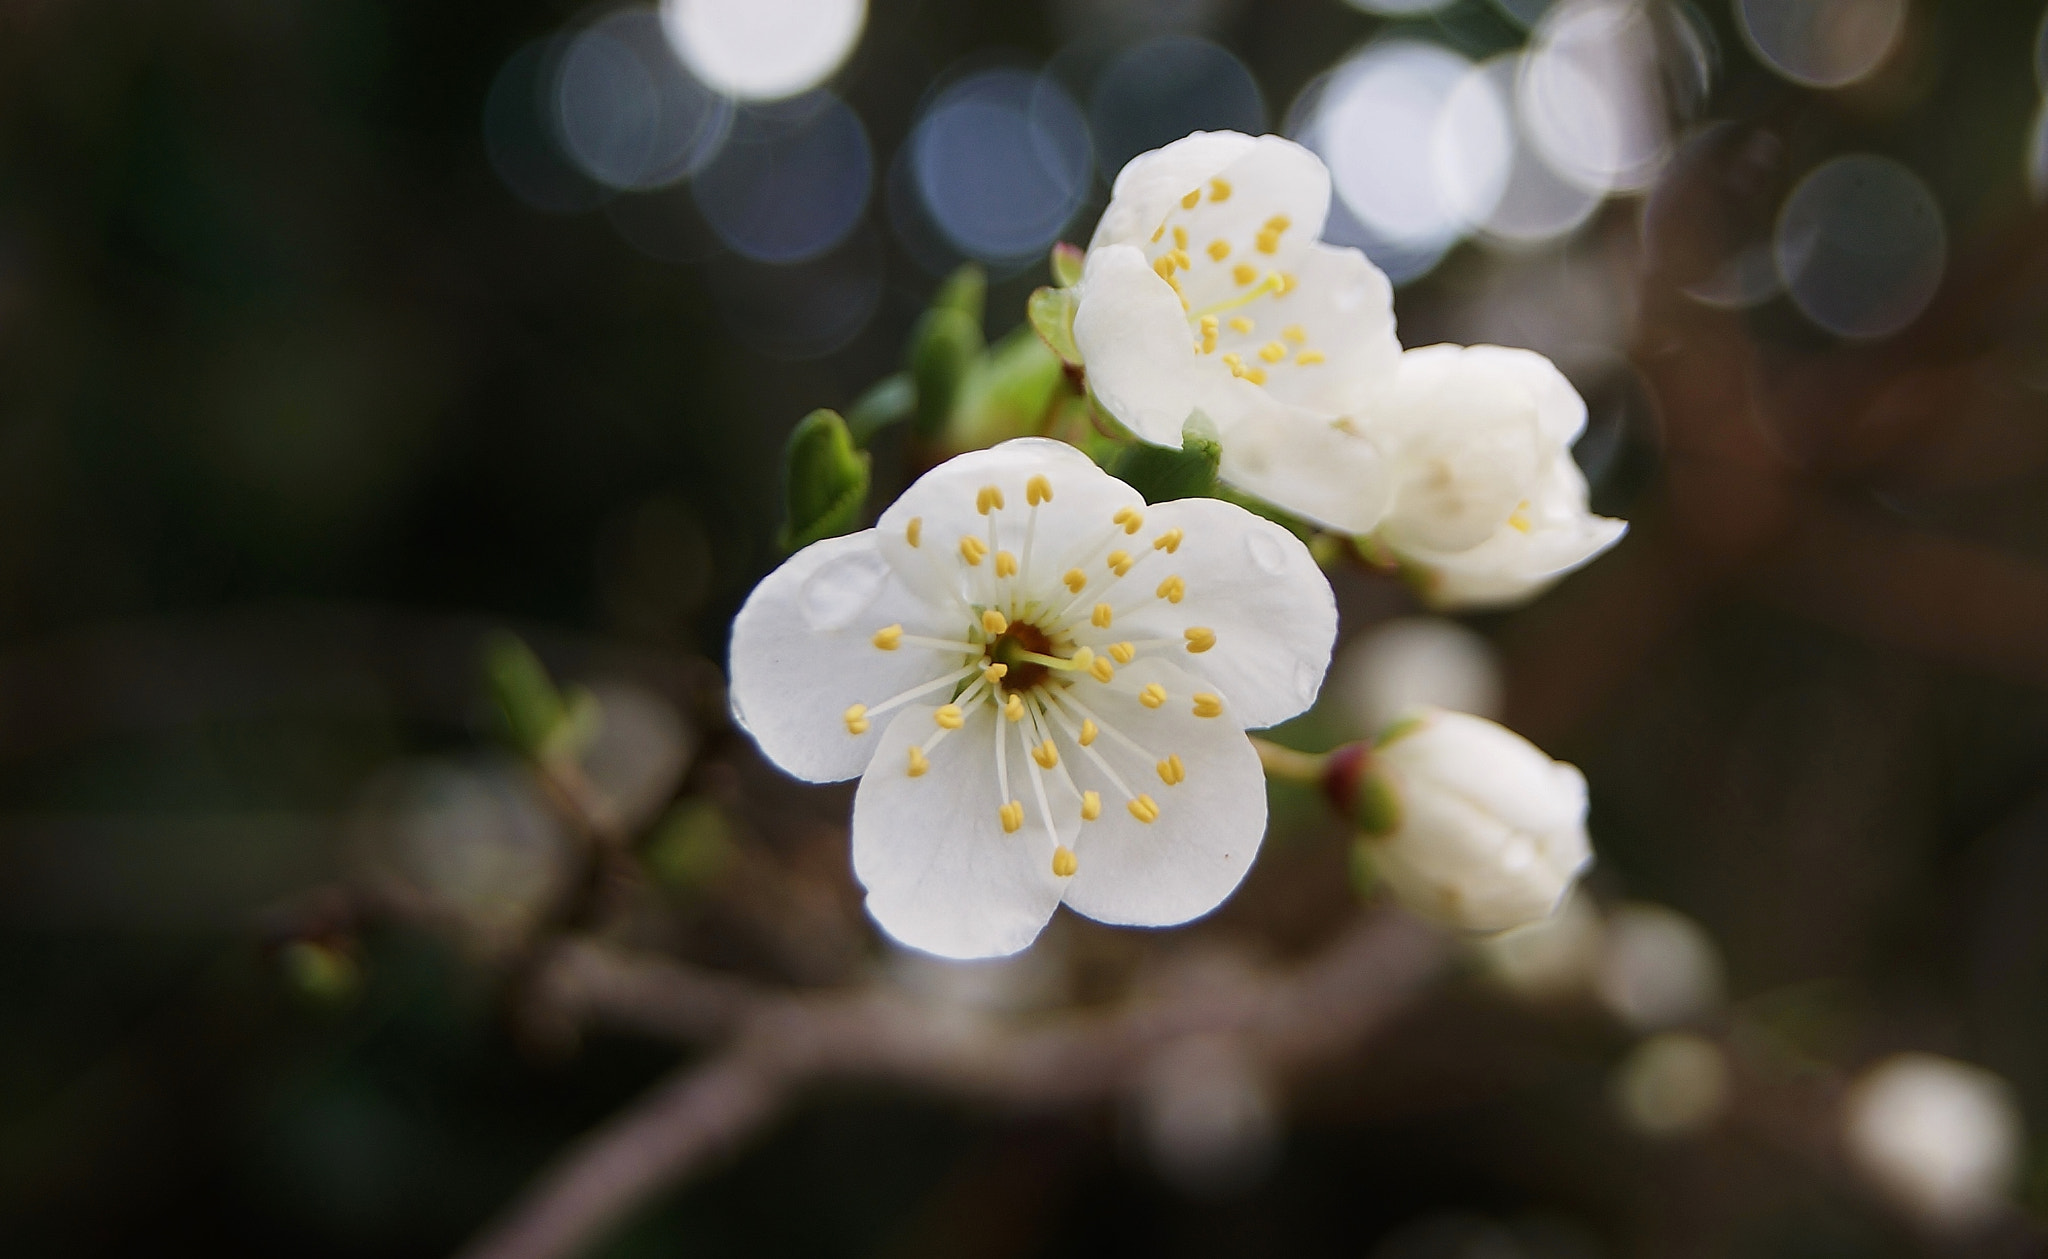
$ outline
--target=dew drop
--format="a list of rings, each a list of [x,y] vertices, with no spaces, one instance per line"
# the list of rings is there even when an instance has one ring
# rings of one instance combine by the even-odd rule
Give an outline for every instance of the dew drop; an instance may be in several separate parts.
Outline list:
[[[1271,575],[1281,575],[1286,569],[1286,553],[1280,542],[1264,530],[1254,530],[1246,536],[1246,549],[1254,564],[1263,571]]]
[[[850,554],[830,562],[805,581],[800,600],[803,615],[811,629],[822,632],[833,632],[844,628],[870,606],[883,588],[888,575],[887,564],[878,553],[866,552]]]

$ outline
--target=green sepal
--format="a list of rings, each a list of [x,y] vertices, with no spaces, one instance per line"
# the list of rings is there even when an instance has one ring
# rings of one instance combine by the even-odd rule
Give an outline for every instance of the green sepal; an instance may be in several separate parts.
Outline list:
[[[1372,742],[1375,750],[1383,749],[1397,741],[1423,728],[1427,723],[1427,717],[1420,715],[1409,715],[1395,718],[1376,734]]]
[[[1217,470],[1220,462],[1220,445],[1213,440],[1184,432],[1182,448],[1174,449],[1142,443],[1127,446],[1116,458],[1108,471],[1139,491],[1149,503],[1186,498],[1215,496]]]
[[[956,269],[942,284],[931,304],[932,309],[949,309],[958,311],[972,320],[978,330],[985,322],[987,286],[986,272],[979,264],[969,262]]]
[[[491,634],[484,645],[482,662],[486,685],[497,712],[501,733],[514,748],[529,756],[539,756],[568,717],[568,707],[543,664],[524,641],[508,631],[501,630]]]
[[[971,374],[978,365],[987,347],[979,319],[950,305],[935,305],[921,318],[913,335],[910,364],[915,390],[915,428],[920,436],[932,437],[944,430]]]
[[[1028,298],[1027,311],[1030,323],[1044,343],[1066,364],[1078,366],[1082,360],[1073,338],[1072,326],[1078,299],[1071,288],[1040,287]]]
[[[1063,287],[1071,287],[1079,283],[1084,270],[1085,254],[1083,250],[1067,242],[1058,242],[1052,248],[1049,260],[1049,267],[1056,284]]]
[[[916,412],[917,398],[916,385],[906,370],[890,375],[869,388],[850,407],[845,418],[854,443],[864,448],[871,443],[880,430],[909,418]]]
[[[1400,826],[1402,812],[1400,799],[1392,784],[1368,767],[1355,784],[1352,797],[1352,818],[1364,834],[1375,837],[1391,834]]]
[[[944,432],[945,444],[954,449],[981,449],[1013,437],[1044,433],[1059,392],[1066,384],[1065,370],[1058,356],[1028,327],[1019,327],[994,346],[968,377]]]
[[[806,416],[793,430],[785,449],[785,520],[777,539],[783,551],[794,551],[822,539],[848,533],[857,526],[869,491],[871,456],[857,449],[846,421],[830,409],[819,409]]]

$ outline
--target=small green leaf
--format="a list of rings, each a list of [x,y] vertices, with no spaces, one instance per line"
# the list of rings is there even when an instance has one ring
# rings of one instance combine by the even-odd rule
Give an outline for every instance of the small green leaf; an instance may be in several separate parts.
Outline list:
[[[1046,428],[1057,397],[1067,378],[1060,360],[1029,328],[1019,327],[997,344],[970,375],[945,430],[946,444],[955,449],[982,449],[1012,437],[1041,434]]]
[[[1028,301],[1027,310],[1030,323],[1044,343],[1065,363],[1079,366],[1081,359],[1073,338],[1072,327],[1077,301],[1073,289],[1042,287],[1033,292]]]
[[[680,801],[657,826],[645,849],[645,861],[662,883],[678,890],[693,891],[708,885],[729,866],[737,853],[730,824],[716,803],[700,798]]]
[[[1182,447],[1178,450],[1141,443],[1125,447],[1109,470],[1116,476],[1136,488],[1149,503],[1185,498],[1213,496],[1220,459],[1220,444],[1185,432]]]
[[[932,309],[947,309],[956,310],[970,318],[978,330],[984,325],[987,287],[986,274],[981,266],[970,262],[959,267],[941,286],[932,303]]]
[[[1050,257],[1050,271],[1056,283],[1064,287],[1071,287],[1079,283],[1083,272],[1085,255],[1083,250],[1065,242],[1058,242],[1053,247]]]
[[[791,552],[824,538],[838,536],[852,530],[858,522],[870,484],[870,456],[855,449],[847,423],[834,411],[822,408],[807,415],[792,432],[785,450],[785,521],[778,540],[783,549]]]
[[[908,372],[898,372],[879,381],[859,397],[848,410],[845,418],[855,444],[866,447],[880,430],[910,417],[916,411],[917,393],[916,386]]]
[[[978,364],[987,348],[979,322],[960,310],[937,305],[922,317],[914,334],[911,355],[911,368],[916,394],[915,430],[922,436],[933,437],[946,427],[970,373]]]
[[[529,756],[540,756],[568,715],[567,705],[541,661],[525,642],[509,631],[493,632],[484,645],[483,663],[486,685],[499,715],[502,731],[514,748]]]

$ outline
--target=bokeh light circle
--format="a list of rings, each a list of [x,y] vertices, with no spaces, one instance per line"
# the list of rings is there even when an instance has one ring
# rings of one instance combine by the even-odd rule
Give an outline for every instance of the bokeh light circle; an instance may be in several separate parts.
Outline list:
[[[1411,17],[1425,15],[1446,7],[1452,0],[1346,0],[1351,6],[1368,13],[1398,17]]]
[[[715,155],[731,122],[732,104],[696,81],[673,55],[653,9],[627,9],[609,15],[571,38],[556,67],[553,100],[555,124],[565,155],[589,177],[614,189],[644,189],[662,186],[692,174]]]
[[[872,152],[864,126],[853,110],[835,96],[823,91],[793,100],[741,109],[721,154],[692,181],[692,194],[707,223],[729,249],[758,262],[797,262],[821,255],[845,239],[864,212],[873,183]]]
[[[1440,162],[1452,206],[1490,238],[1512,244],[1533,244],[1568,234],[1587,220],[1602,201],[1602,196],[1560,176],[1542,157],[1521,121],[1515,90],[1521,70],[1521,56],[1504,53],[1472,69],[1454,91],[1447,110],[1454,119],[1485,108],[1476,102],[1492,102],[1501,112],[1505,149],[1496,178],[1483,182],[1464,172],[1480,169],[1475,165]],[[1469,126],[1459,129],[1462,135],[1484,134]]]
[[[1330,166],[1334,192],[1368,232],[1391,245],[1422,251],[1443,248],[1463,234],[1467,222],[1446,192],[1440,174],[1441,137],[1450,118],[1447,106],[1471,67],[1466,59],[1439,45],[1407,40],[1391,40],[1373,45],[1334,72],[1315,110],[1312,144]],[[1475,131],[1498,130],[1490,140],[1482,136],[1466,145],[1479,157],[1491,150],[1495,166],[1504,171],[1506,148],[1504,118],[1488,117],[1483,103],[1467,112],[1478,120]],[[1486,200],[1485,187],[1498,181],[1497,173],[1483,170],[1460,177],[1460,184],[1470,197]]]
[[[1206,40],[1173,34],[1148,40],[1122,51],[1104,67],[1090,94],[1089,119],[1102,169],[1111,176],[1133,157],[1199,130],[1236,130],[1255,135],[1266,130],[1265,102],[1250,71],[1230,52]]]
[[[2030,192],[2036,201],[2048,200],[2048,100],[2044,100],[2036,113],[2029,131],[2026,158],[2026,174]]]
[[[878,233],[864,226],[826,254],[791,265],[764,265],[729,254],[711,260],[704,273],[726,327],[739,341],[766,357],[783,360],[815,359],[842,349],[865,329],[879,309],[886,284],[885,252]]]
[[[664,0],[660,14],[669,39],[692,72],[711,88],[741,100],[777,100],[798,95],[820,85],[842,65],[858,42],[867,18],[866,0]]]
[[[1809,173],[1796,185],[1779,214],[1773,244],[1778,269],[1789,294],[1802,312],[1820,326],[1844,337],[1873,338],[1892,334],[1911,324],[1935,294],[1945,268],[1946,244],[1941,212],[1930,191],[1912,171],[1892,159],[1860,154],[1834,158]]]
[[[1735,13],[1742,36],[1755,55],[1776,73],[1801,85],[1825,88],[1843,87],[1867,76],[1881,65],[1898,41],[1906,15],[1906,0],[1735,0]]]
[[[1086,119],[1065,91],[1049,79],[1022,70],[1002,69],[981,72],[948,87],[928,108],[909,139],[911,165],[920,199],[935,226],[963,255],[996,263],[1039,254],[1052,244],[1089,192],[1092,172],[1091,147]]]
[[[1637,191],[1650,185],[1667,149],[1667,69],[1685,75],[1688,95],[1705,75],[1704,54],[1691,38],[1679,43],[1686,65],[1667,67],[1652,12],[1632,0],[1571,0],[1551,8],[1534,32],[1518,83],[1518,105],[1523,123],[1540,154],[1558,173],[1591,192]]]
[[[551,123],[548,85],[553,84],[559,44],[544,39],[520,47],[502,64],[485,96],[482,125],[486,155],[495,173],[511,193],[529,207],[548,213],[573,213],[593,208],[602,203],[606,191],[579,171],[562,152]]]

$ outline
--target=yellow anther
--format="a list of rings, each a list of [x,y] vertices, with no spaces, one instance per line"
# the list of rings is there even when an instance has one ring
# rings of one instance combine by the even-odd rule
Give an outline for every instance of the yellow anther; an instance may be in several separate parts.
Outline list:
[[[1071,593],[1079,594],[1085,587],[1087,580],[1085,573],[1080,568],[1067,570],[1062,579]]]
[[[1232,193],[1232,187],[1229,182],[1219,176],[1210,180],[1210,194],[1213,202],[1222,202],[1228,200]]]
[[[1090,747],[1098,736],[1098,728],[1092,719],[1084,719],[1078,737],[1079,744],[1083,747]]]
[[[1106,657],[1096,657],[1090,664],[1088,671],[1097,681],[1107,684],[1113,680],[1115,672],[1110,660]]]
[[[922,517],[912,517],[906,525],[905,534],[907,543],[915,549],[921,545]]]
[[[899,648],[903,633],[903,627],[899,624],[894,624],[877,631],[872,637],[871,642],[876,648],[886,651],[893,651]]]
[[[1158,804],[1147,794],[1141,794],[1127,803],[1127,810],[1140,822],[1149,824],[1157,819],[1160,813]]]
[[[1291,219],[1285,215],[1276,215],[1268,219],[1262,230],[1275,233],[1283,233],[1291,227]]]
[[[1018,561],[1015,555],[1006,551],[996,553],[995,562],[995,572],[998,578],[1015,576],[1018,571]]]
[[[1297,324],[1283,328],[1281,335],[1284,339],[1298,345],[1306,342],[1306,332]]]
[[[1184,195],[1180,203],[1183,209],[1192,209],[1198,204],[1202,194],[1201,189],[1197,188]]]
[[[1008,666],[1000,662],[987,665],[983,671],[983,678],[993,686],[1007,676]]]
[[[1278,341],[1272,341],[1262,346],[1258,352],[1260,358],[1269,363],[1277,363],[1286,358],[1288,351],[1285,345]]]
[[[1184,629],[1184,636],[1187,641],[1186,651],[1195,654],[1206,652],[1215,646],[1217,640],[1215,632],[1211,628],[1197,626]]]
[[[1167,693],[1163,686],[1156,682],[1147,684],[1139,693],[1138,697],[1141,704],[1150,709],[1157,709],[1165,703],[1168,697]]]
[[[1032,750],[1032,756],[1042,769],[1051,769],[1057,766],[1059,759],[1056,748],[1052,740],[1048,738]]]
[[[1008,629],[1008,621],[1002,612],[991,607],[983,612],[980,619],[981,626],[984,632],[992,636],[1001,635]]]
[[[1113,620],[1113,607],[1107,603],[1097,603],[1091,611],[1091,624],[1097,628],[1109,628]]]
[[[1248,286],[1254,283],[1258,275],[1257,269],[1250,264],[1240,263],[1235,266],[1232,271],[1232,279],[1238,286]]]
[[[1166,230],[1166,226],[1163,222],[1155,231],[1150,239],[1152,243],[1158,243],[1163,237]]]
[[[853,704],[843,712],[843,721],[850,735],[858,735],[866,733],[870,728],[870,723],[866,716],[866,706],[861,704]]]
[[[921,747],[912,745],[908,750],[907,776],[913,778],[922,777],[930,768],[929,761]]]
[[[1162,782],[1169,786],[1177,785],[1186,779],[1185,768],[1180,758],[1176,755],[1171,755],[1158,762],[1155,767]]]
[[[1153,547],[1158,550],[1163,550],[1170,554],[1176,552],[1184,537],[1183,531],[1177,527],[1165,531],[1154,540]]]
[[[1212,693],[1195,693],[1193,697],[1193,715],[1199,718],[1214,718],[1220,716],[1223,710],[1221,697]]]
[[[1084,821],[1096,820],[1101,812],[1101,801],[1099,792],[1092,790],[1083,792],[1081,806],[1081,816]]]
[[[1529,515],[1529,503],[1525,500],[1520,503],[1508,519],[1508,524],[1519,532],[1527,534],[1532,531],[1533,523]]]
[[[1021,802],[1013,800],[999,807],[999,818],[1005,833],[1014,833],[1022,827],[1024,814]]]
[[[1106,563],[1112,572],[1119,577],[1126,575],[1134,563],[1133,558],[1126,552],[1118,550],[1110,553],[1106,558]]]
[[[1163,598],[1174,605],[1181,602],[1185,594],[1185,583],[1179,575],[1166,577],[1155,589],[1155,597]]]
[[[1321,351],[1312,349],[1304,349],[1296,356],[1297,365],[1310,365],[1325,362],[1325,356]]]
[[[1073,876],[1077,869],[1077,859],[1075,854],[1065,846],[1057,846],[1052,858],[1052,872],[1059,878],[1067,878]]]
[[[1175,226],[1172,231],[1176,249],[1185,250],[1188,244],[1188,236],[1184,227]]]
[[[1160,277],[1172,283],[1176,266],[1175,261],[1171,253],[1161,255],[1154,260],[1153,268]]]
[[[977,494],[977,509],[980,514],[987,515],[991,510],[1002,509],[1006,504],[1000,488],[990,485],[981,488]]]
[[[1261,231],[1255,236],[1254,246],[1260,253],[1271,254],[1276,253],[1279,245],[1279,234],[1269,231]]]
[[[1254,385],[1262,385],[1266,383],[1267,377],[1264,369],[1255,366],[1246,368],[1241,374],[1242,378]]]
[[[943,729],[954,730],[960,729],[964,722],[964,716],[961,709],[956,704],[948,704],[934,710],[934,719],[936,724]]]
[[[1213,340],[1218,331],[1219,323],[1219,317],[1213,314],[1207,314],[1200,317],[1199,324],[1199,329],[1205,340]]]
[[[1192,261],[1184,248],[1178,248],[1171,253],[1177,267],[1182,270],[1192,270]],[[1177,235],[1185,236],[1176,229]]]
[[[1234,353],[1225,353],[1220,360],[1236,375],[1242,376],[1243,364],[1241,357]]]
[[[1230,244],[1221,238],[1213,241],[1207,246],[1205,251],[1212,260],[1220,262],[1230,254],[1231,250]]]
[[[1232,318],[1229,323],[1229,327],[1234,331],[1242,335],[1248,335],[1254,330],[1255,324],[1249,317],[1239,315]]]
[[[1004,713],[1006,718],[1013,723],[1021,721],[1025,714],[1025,708],[1020,695],[1012,692],[1007,698],[1004,705]]]
[[[1028,505],[1035,506],[1053,499],[1053,491],[1049,480],[1044,474],[1035,474],[1027,481],[1026,496]]]
[[[1275,273],[1275,284],[1274,293],[1275,297],[1284,296],[1292,291],[1298,284],[1297,278],[1290,273]]]
[[[971,566],[978,566],[986,555],[988,549],[985,542],[973,535],[965,535],[960,540],[959,551],[963,559]]]
[[[1142,528],[1143,516],[1141,512],[1131,507],[1122,507],[1113,516],[1113,523],[1123,526],[1126,534],[1134,534]]]
[[[1202,337],[1197,347],[1199,352],[1205,354],[1213,354],[1218,346],[1218,334],[1212,322],[1210,326],[1203,328]]]
[[[1076,670],[1088,670],[1095,659],[1095,654],[1089,647],[1081,646],[1075,650],[1069,661],[1071,667]]]
[[[1134,643],[1126,641],[1111,645],[1108,649],[1109,654],[1119,664],[1128,664],[1135,658],[1136,650]]]

